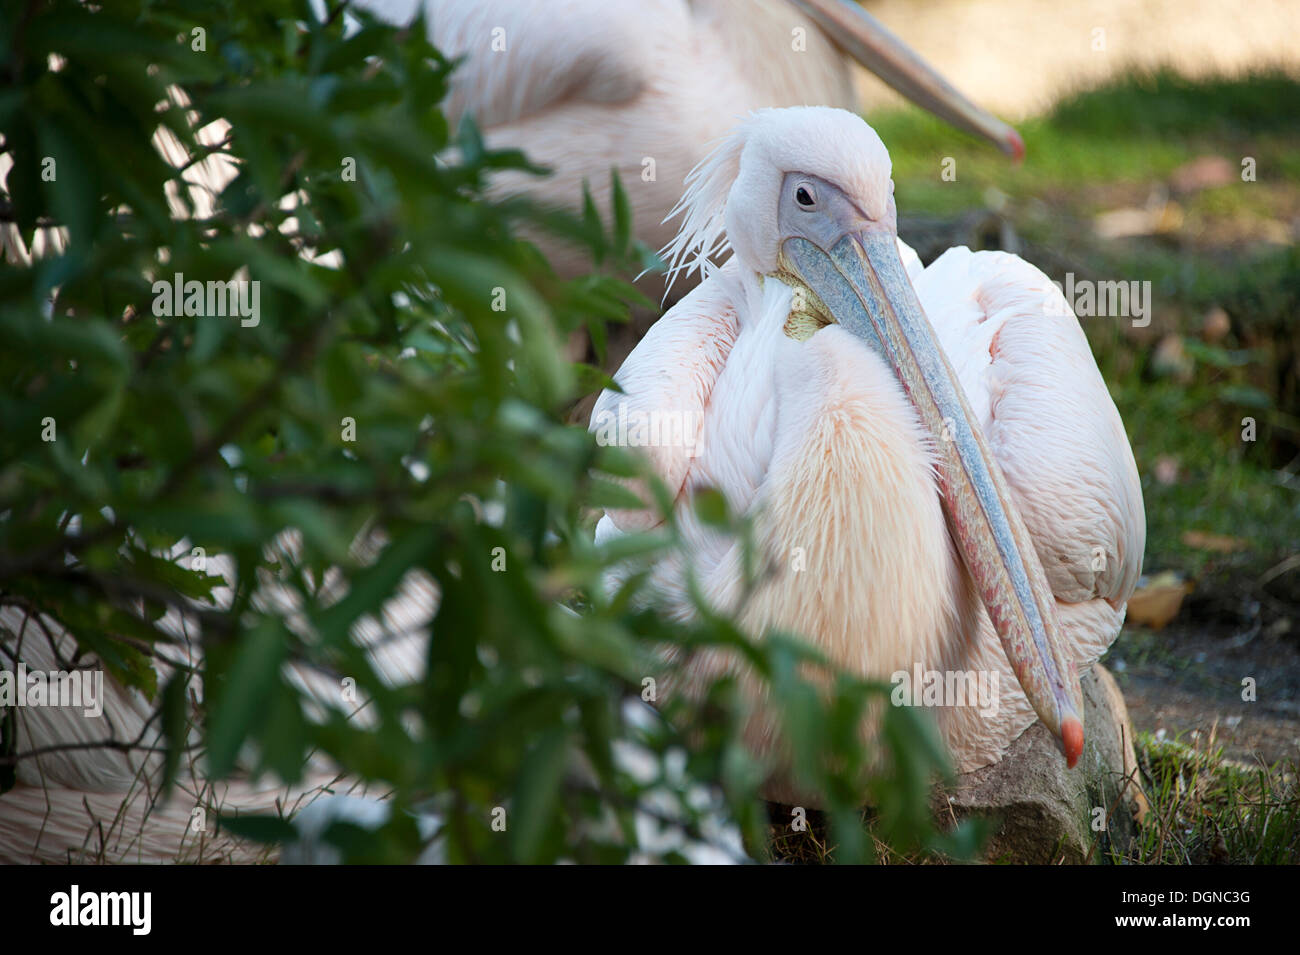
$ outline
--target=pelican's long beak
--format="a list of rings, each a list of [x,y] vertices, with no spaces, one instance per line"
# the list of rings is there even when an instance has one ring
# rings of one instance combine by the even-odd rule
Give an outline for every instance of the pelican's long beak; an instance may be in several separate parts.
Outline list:
[[[873,17],[851,0],[793,0],[835,44],[905,97],[954,126],[991,142],[1005,153],[1018,160],[1024,157],[1025,147],[1022,139],[1015,129],[975,105],[959,92],[917,54]]]
[[[1075,665],[1065,649],[1053,597],[1032,542],[956,376],[919,301],[900,258],[892,223],[859,221],[837,238],[828,237],[828,251],[799,234],[786,239],[782,246],[783,270],[795,273],[819,300],[829,317],[866,342],[891,365],[933,439],[941,462],[939,477],[944,507],[957,545],[994,624],[1014,672],[1038,716],[1059,739],[1069,766],[1074,767],[1083,748],[1082,697]]]

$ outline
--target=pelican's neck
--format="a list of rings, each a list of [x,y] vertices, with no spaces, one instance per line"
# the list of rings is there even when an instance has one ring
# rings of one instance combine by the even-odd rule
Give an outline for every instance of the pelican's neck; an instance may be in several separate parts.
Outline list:
[[[733,258],[708,280],[726,284],[726,297],[734,303],[739,327],[726,362],[710,394],[699,442],[703,452],[693,469],[691,484],[724,488],[730,503],[739,514],[748,511],[770,462],[778,410],[776,380],[779,374],[783,345],[789,342],[782,330],[790,308],[791,288],[744,267]]]
[[[779,333],[789,315],[793,290],[789,285],[774,277],[759,274],[754,268],[735,261],[734,256],[720,274],[731,286],[732,300],[740,304],[738,311],[740,333],[762,338],[769,345],[764,351],[770,356],[774,348],[774,341],[769,341],[775,333]]]

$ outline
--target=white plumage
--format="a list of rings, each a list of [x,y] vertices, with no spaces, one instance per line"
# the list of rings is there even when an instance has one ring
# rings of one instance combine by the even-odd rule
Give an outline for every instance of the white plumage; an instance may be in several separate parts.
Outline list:
[[[887,679],[899,669],[999,673],[1002,703],[991,718],[970,707],[937,710],[940,729],[961,771],[995,763],[1035,718],[956,550],[940,505],[933,443],[888,364],[847,329],[832,323],[802,342],[786,332],[794,289],[776,275],[776,191],[784,173],[816,174],[842,188],[869,217],[891,205],[888,158],[874,133],[859,118],[837,110],[801,109],[755,113],[696,174],[683,207],[684,232],[672,249],[686,266],[716,239],[722,222],[735,255],[655,324],[614,377],[626,394],[603,393],[591,420],[669,412],[701,423],[692,441],[647,448],[655,471],[675,493],[687,552],[656,565],[653,580],[670,613],[692,616],[686,576],[693,571],[713,605],[737,612],[755,637],[773,628],[802,634],[851,672]],[[927,268],[899,241],[905,267],[1009,486],[1046,572],[1072,654],[1080,669],[1090,666],[1117,635],[1140,569],[1145,533],[1140,486],[1125,432],[1078,323],[1061,294],[1038,269],[1011,254],[952,249]],[[720,488],[736,513],[753,515],[768,576],[742,604],[741,544],[699,524],[690,505],[694,491],[707,486]],[[658,517],[642,510],[606,513],[598,528],[599,541],[653,525]],[[687,676],[694,690],[737,664],[722,654],[704,654],[693,662]],[[778,746],[771,717],[760,715],[749,730],[752,744],[762,752]]]

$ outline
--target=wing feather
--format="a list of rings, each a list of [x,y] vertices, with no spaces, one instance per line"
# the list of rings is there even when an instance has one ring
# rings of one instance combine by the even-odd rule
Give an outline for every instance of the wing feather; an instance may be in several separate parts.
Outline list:
[[[1119,611],[1132,593],[1140,573],[1145,541],[1145,520],[1139,477],[1123,423],[1097,367],[1083,331],[1059,289],[1040,270],[1012,254],[950,249],[915,279],[920,298],[961,381],[1026,522],[1055,595],[1066,604],[1102,599]]]
[[[634,99],[654,76],[654,46],[647,40],[683,26],[688,16],[684,0],[640,0],[636,3],[612,5],[606,0],[549,0],[545,4],[510,0],[366,0],[364,4],[392,21],[408,20],[422,2],[433,42],[449,57],[464,59],[452,77],[452,86],[444,108],[453,125],[466,113],[472,114],[483,129],[528,119],[566,102],[619,103]]]
[[[641,447],[649,456],[654,471],[675,495],[679,495],[690,471],[713,388],[726,362],[738,333],[738,320],[728,283],[717,281],[701,284],[659,319],[632,351],[614,378],[624,392],[603,391],[592,412],[591,427],[601,442],[615,441]],[[620,531],[644,530],[660,522],[653,510],[610,510],[606,516]],[[632,429],[652,424],[656,419],[668,426],[688,429],[679,439],[644,444]]]

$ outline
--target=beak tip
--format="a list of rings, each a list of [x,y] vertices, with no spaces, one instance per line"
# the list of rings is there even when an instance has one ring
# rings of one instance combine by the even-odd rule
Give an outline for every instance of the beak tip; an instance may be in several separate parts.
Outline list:
[[[1061,737],[1068,768],[1074,768],[1078,762],[1083,750],[1084,738],[1084,733],[1082,724],[1077,717],[1070,716],[1065,719],[1061,726]]]
[[[1010,129],[1007,134],[1004,144],[1004,149],[1010,156],[1014,162],[1019,163],[1023,161],[1026,151],[1025,145],[1023,139],[1016,130]]]

